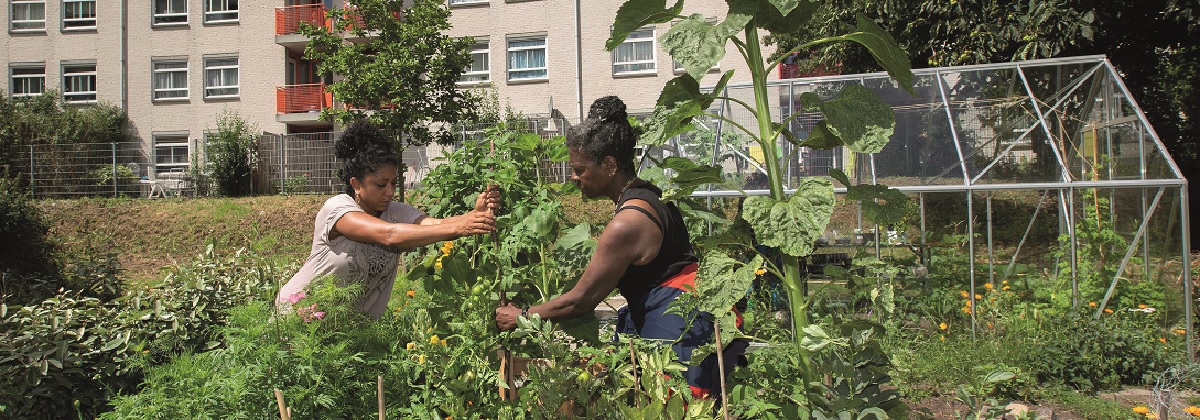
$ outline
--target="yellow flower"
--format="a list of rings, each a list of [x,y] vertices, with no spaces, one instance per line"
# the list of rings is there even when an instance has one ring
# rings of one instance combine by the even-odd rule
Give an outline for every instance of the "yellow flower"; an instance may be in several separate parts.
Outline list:
[[[424,354],[420,354],[418,357],[418,363],[420,364],[424,364],[426,358]]]
[[[939,324],[939,329],[942,330],[947,330],[949,326],[948,325],[947,323],[943,322]]]
[[[414,290],[410,290],[406,292],[406,295],[411,298],[414,297],[415,297],[415,292]]]
[[[1165,337],[1160,337],[1158,340],[1163,343],[1166,343],[1167,341]]]
[[[1104,311],[1104,313],[1113,313],[1113,310],[1110,308],[1105,308]]]
[[[1011,287],[1006,285],[1002,287],[1002,290],[1006,290],[1004,291],[1011,289],[1009,288]]]
[[[1145,414],[1149,413],[1149,408],[1145,406],[1137,406],[1132,408],[1132,410],[1136,413],[1141,414]]]
[[[1144,304],[1140,304],[1136,306],[1139,308],[1137,309],[1147,309],[1148,307],[1148,306]]]
[[[1148,413],[1145,415],[1147,419],[1157,419],[1157,415],[1153,413]]]
[[[1187,333],[1185,329],[1179,328],[1173,330],[1176,334],[1180,335],[1184,335]]]
[[[1092,301],[1091,300],[1088,304],[1089,307],[1097,307],[1098,304],[1096,302]]]
[[[430,339],[430,343],[435,345],[438,344],[439,344],[439,337],[435,334],[436,335],[432,335]]]
[[[965,304],[965,306],[969,308],[972,307],[972,302],[970,301],[966,301]]]
[[[982,299],[982,295],[978,294],[975,294],[975,299],[977,300]]]
[[[971,308],[969,307],[965,307],[961,310],[968,314],[971,314],[972,312]]]
[[[447,343],[445,339],[441,339],[440,341],[440,345],[445,346],[446,346]]]
[[[991,283],[985,283],[984,286],[985,289],[991,289],[993,288],[993,284]]]
[[[940,341],[945,341],[945,336],[940,336]]]
[[[408,342],[406,346],[406,349],[410,351],[415,349],[416,347],[415,343],[412,342]]]
[[[452,241],[444,241],[441,250],[444,255],[449,255],[451,252],[454,246]]]
[[[987,322],[989,323],[986,323],[986,328],[991,329],[993,328],[993,324],[991,322]]]
[[[760,267],[755,270],[755,274],[759,276],[766,274],[767,270],[763,267]]]
[[[1003,280],[1002,283],[1003,285],[1007,285],[1008,283],[1008,281],[1007,280]]]
[[[1200,407],[1194,406],[1188,406],[1183,410],[1187,413],[1193,416],[1195,416],[1200,417]]]
[[[434,268],[440,271],[443,267],[442,258],[444,257],[440,256],[435,260]]]
[[[963,298],[968,298],[969,296],[968,292],[965,290],[960,290],[960,293]]]

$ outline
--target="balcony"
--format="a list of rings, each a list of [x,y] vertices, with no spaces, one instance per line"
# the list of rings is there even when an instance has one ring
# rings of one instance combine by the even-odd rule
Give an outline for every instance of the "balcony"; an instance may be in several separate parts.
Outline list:
[[[298,34],[301,23],[330,28],[330,23],[326,15],[326,8],[320,4],[307,4],[281,7],[275,8],[275,37],[276,43],[301,52],[308,41],[307,37]]]
[[[778,75],[779,79],[787,79],[811,77],[838,75],[841,74],[840,68],[836,67],[832,69],[827,68],[822,65],[815,66],[814,68],[802,71],[800,63],[792,64],[786,62],[778,64]]]
[[[333,93],[326,90],[326,85],[322,83],[306,84],[277,86],[276,94],[277,110],[276,121],[299,125],[324,125],[329,123],[319,119],[320,111],[333,105]]]

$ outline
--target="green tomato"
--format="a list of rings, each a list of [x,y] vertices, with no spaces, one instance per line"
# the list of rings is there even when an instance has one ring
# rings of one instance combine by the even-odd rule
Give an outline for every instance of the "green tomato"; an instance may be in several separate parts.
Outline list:
[[[470,383],[474,382],[476,378],[476,374],[471,370],[467,370],[462,376],[463,380],[468,383]]]
[[[471,288],[471,295],[474,296],[482,296],[486,291],[485,287],[482,283],[478,283],[480,284],[477,284]]]
[[[587,382],[591,377],[590,373],[585,370],[581,370],[576,379],[580,383]]]

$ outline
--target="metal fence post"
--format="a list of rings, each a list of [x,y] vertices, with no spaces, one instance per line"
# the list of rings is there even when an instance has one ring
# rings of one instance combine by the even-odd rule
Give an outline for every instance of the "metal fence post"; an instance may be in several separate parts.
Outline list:
[[[117,143],[113,142],[110,149],[111,153],[111,175],[112,175],[110,180],[112,184],[113,194],[114,198],[118,196],[117,168],[117,157],[116,155]]]
[[[35,156],[34,151],[35,146],[31,144],[30,147],[30,195],[36,197],[36,187],[35,164]]]

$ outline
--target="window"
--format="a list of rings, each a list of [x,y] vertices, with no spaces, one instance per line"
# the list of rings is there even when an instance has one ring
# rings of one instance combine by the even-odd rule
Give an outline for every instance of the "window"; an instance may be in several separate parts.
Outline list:
[[[86,103],[95,102],[97,98],[96,87],[96,64],[91,64],[63,65],[63,99],[66,102],[77,103]]]
[[[92,29],[96,28],[96,0],[63,0],[63,20],[62,25],[64,30],[71,30]]]
[[[490,82],[490,57],[489,44],[487,39],[477,39],[470,51],[472,62],[465,70],[459,81],[459,84],[475,84]]]
[[[12,0],[10,4],[11,13],[10,24],[10,28],[13,32],[32,31],[44,31],[46,22],[45,15],[45,0]]]
[[[548,72],[546,60],[546,36],[541,36],[509,39],[507,43],[508,69],[508,80],[512,81],[548,79]]]
[[[205,98],[237,97],[239,94],[239,65],[237,57],[227,57],[225,58],[210,58],[205,60]]]
[[[188,22],[187,3],[188,0],[154,0],[153,19],[153,25],[185,24]]]
[[[153,100],[188,99],[188,66],[186,60],[173,59],[167,60],[154,60],[152,64],[153,92]]]
[[[189,148],[188,137],[186,133],[169,133],[165,134],[153,134],[154,148],[154,157],[155,173],[159,174],[166,173],[180,173],[186,171],[189,165]]]
[[[485,4],[489,3],[490,0],[449,0],[449,4],[452,6],[462,5]]]
[[[206,23],[221,22],[237,21],[239,17],[238,14],[238,0],[205,0],[205,16],[204,20]]]
[[[625,41],[612,51],[613,75],[656,73],[656,59],[655,32],[653,28],[642,28],[629,34]]]
[[[13,66],[10,71],[11,76],[10,79],[11,97],[17,97],[36,96],[42,94],[45,90],[45,68],[43,64],[38,66]]]

